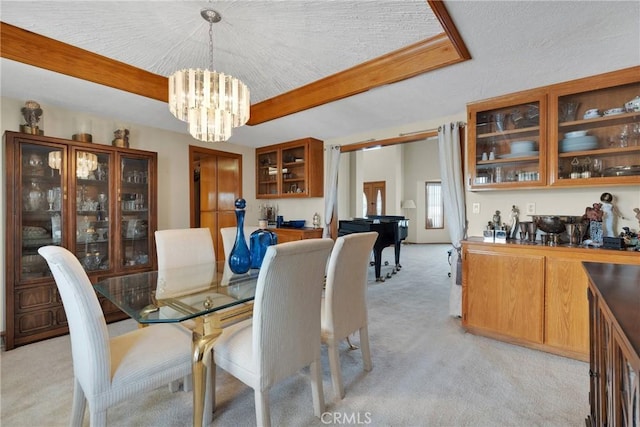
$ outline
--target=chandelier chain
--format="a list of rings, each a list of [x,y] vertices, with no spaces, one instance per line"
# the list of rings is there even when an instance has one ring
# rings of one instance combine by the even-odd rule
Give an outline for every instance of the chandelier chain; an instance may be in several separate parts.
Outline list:
[[[214,70],[213,65],[213,33],[212,29],[213,25],[213,20],[209,20],[209,57],[210,63],[209,61],[210,68],[208,68],[212,71]]]

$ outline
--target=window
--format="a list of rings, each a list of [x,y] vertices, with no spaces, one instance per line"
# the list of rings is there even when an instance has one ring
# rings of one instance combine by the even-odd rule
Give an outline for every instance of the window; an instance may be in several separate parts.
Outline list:
[[[444,210],[442,192],[442,186],[440,181],[429,181],[425,183],[425,202],[426,220],[425,229],[439,229],[444,228]]]

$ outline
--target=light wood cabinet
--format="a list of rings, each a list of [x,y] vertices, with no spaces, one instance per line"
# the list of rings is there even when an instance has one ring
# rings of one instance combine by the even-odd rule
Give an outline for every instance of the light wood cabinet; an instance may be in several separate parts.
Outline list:
[[[324,197],[324,161],[323,142],[312,137],[264,147],[256,149],[256,199],[275,198],[293,198]]]
[[[584,263],[589,280],[590,350],[590,389],[589,393],[590,411],[585,423],[590,426],[611,426],[640,427],[640,322],[638,316],[640,304],[640,266],[625,266],[602,263]]]
[[[276,234],[278,239],[278,243],[283,243],[293,241],[316,238],[322,238],[323,230],[322,228],[308,228],[307,227],[298,229],[294,228],[274,228],[268,229]]]
[[[5,132],[6,211],[6,349],[67,333],[67,322],[56,285],[45,261],[37,252],[39,247],[47,245],[63,246],[75,254],[93,282],[107,276],[154,269],[156,261],[153,234],[156,228],[156,153],[12,132]],[[108,322],[128,317],[105,299],[99,299]]]
[[[604,185],[640,185],[640,111],[625,111],[607,116],[606,112],[616,108],[624,108],[625,103],[640,95],[640,66],[629,69],[587,78],[553,86],[549,92],[549,104],[557,107],[550,109],[549,151],[554,154],[549,158],[550,170],[550,185],[558,187]],[[577,105],[576,117],[562,117],[567,105]],[[568,138],[567,134],[575,131],[588,133],[583,139],[576,144],[576,138]],[[601,117],[585,118],[586,111],[597,109]],[[580,176],[575,173],[576,165]]]
[[[465,326],[472,328],[481,328],[489,333],[507,336],[517,340],[539,343],[543,343],[544,256],[532,256],[527,254],[509,253],[502,251],[489,251],[478,248],[468,248],[465,254],[465,276],[472,277],[473,283],[466,287],[465,302],[466,308],[463,318]]]
[[[565,187],[613,185],[640,185],[640,111],[625,111],[625,104],[640,95],[640,66],[520,92],[468,104],[469,140],[467,152],[468,175],[466,181],[471,191],[543,187],[548,186]],[[586,115],[588,110],[598,110],[599,116]],[[609,114],[614,108],[620,108],[620,112]]]
[[[469,176],[469,187],[474,190],[489,189],[502,189],[543,186],[547,184],[546,174],[547,128],[547,98],[545,90],[532,90],[480,102],[468,104],[469,135],[468,154]]]
[[[486,243],[480,238],[471,238],[463,243],[463,314],[462,321],[463,327],[471,332],[516,344],[581,360],[588,360],[589,350],[589,330],[587,293],[588,279],[582,267],[584,261],[640,265],[640,258],[637,252],[562,246],[533,245],[516,241],[504,244]]]

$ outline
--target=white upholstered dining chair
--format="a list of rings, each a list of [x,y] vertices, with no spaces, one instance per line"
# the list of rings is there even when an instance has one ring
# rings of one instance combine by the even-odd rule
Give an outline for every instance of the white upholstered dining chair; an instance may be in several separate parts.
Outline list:
[[[71,341],[74,376],[74,391],[70,426],[82,426],[85,408],[88,401],[91,427],[106,426],[108,408],[191,374],[191,334],[186,329],[176,325],[162,324],[136,330],[113,338],[109,338],[106,322],[95,291],[87,275],[77,258],[65,248],[54,246],[45,246],[37,250],[47,261],[61,296],[68,323]]]
[[[209,228],[186,228],[184,229],[168,229],[154,231],[158,264],[159,279],[163,279],[164,287],[159,287],[158,290],[166,295],[156,295],[158,299],[195,290],[212,282],[216,271],[216,260],[212,237]],[[183,280],[178,283],[163,275],[171,275],[171,268],[194,266],[194,280],[187,281]],[[183,391],[190,391],[192,387],[192,378],[189,374],[183,381]],[[187,320],[180,324],[191,331],[195,328],[195,321]],[[171,391],[177,391],[180,383],[175,381],[170,386]],[[174,309],[167,307],[161,307],[160,311],[170,312]],[[205,265],[211,266],[208,270],[202,270]],[[167,289],[168,285],[173,285],[171,289]]]
[[[244,321],[225,329],[214,345],[214,363],[254,389],[257,426],[270,426],[269,390],[273,385],[306,367],[310,367],[314,414],[319,418],[324,410],[320,353],[320,316],[323,282],[327,260],[333,244],[332,239],[309,239],[270,246],[267,250],[257,281],[253,315],[252,319]]]
[[[333,389],[335,398],[341,400],[344,396],[344,392],[338,346],[339,341],[358,331],[364,366],[365,371],[371,371],[372,365],[368,333],[368,323],[366,299],[366,288],[370,254],[378,234],[377,232],[367,232],[365,233],[354,233],[339,237],[335,243],[328,263],[325,294],[323,299],[322,322],[322,342],[328,346],[328,351]]]

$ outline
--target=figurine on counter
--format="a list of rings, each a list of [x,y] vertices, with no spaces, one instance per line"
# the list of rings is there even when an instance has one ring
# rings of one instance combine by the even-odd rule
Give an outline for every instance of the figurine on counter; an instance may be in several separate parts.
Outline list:
[[[622,219],[625,219],[613,203],[613,194],[606,192],[600,196],[602,214],[603,228],[603,236],[610,237],[614,237],[617,235],[614,231],[614,217],[618,217]]]
[[[509,236],[510,239],[514,239],[516,238],[519,226],[519,210],[516,205],[512,205],[512,209],[510,213]]]
[[[500,213],[502,213],[498,210],[496,210],[494,215],[493,216],[492,221],[493,229],[498,230],[501,228],[501,218]]]

